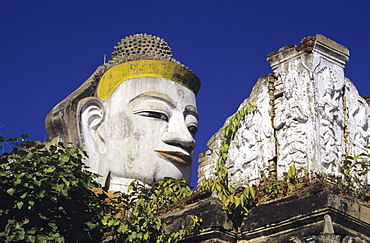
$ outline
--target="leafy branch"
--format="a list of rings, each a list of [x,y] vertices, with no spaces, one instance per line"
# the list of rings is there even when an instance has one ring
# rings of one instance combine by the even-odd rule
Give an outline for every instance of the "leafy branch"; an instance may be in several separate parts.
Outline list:
[[[0,240],[8,242],[73,242],[83,240],[88,240],[101,237],[103,230],[100,223],[104,206],[104,198],[95,196],[90,188],[99,186],[95,180],[98,176],[86,171],[87,167],[83,164],[84,152],[79,148],[67,147],[61,143],[47,147],[43,143],[26,141],[27,136],[23,135],[19,138],[9,139],[5,142],[12,143],[15,147],[11,153],[4,153],[0,158]],[[1,136],[0,141],[5,140]]]
[[[179,200],[194,193],[190,189],[185,179],[165,178],[155,183],[150,187],[139,182],[135,181],[130,185],[128,194],[118,192],[111,195],[109,203],[114,209],[105,215],[102,224],[108,226],[108,232],[105,236],[103,242],[114,242],[118,240],[123,240],[127,242],[177,242],[185,237],[196,229],[201,224],[201,219],[194,215],[191,216],[191,221],[188,225],[184,224],[181,228],[173,232],[168,232],[164,230],[161,220],[158,216],[162,213],[166,212],[168,208]]]

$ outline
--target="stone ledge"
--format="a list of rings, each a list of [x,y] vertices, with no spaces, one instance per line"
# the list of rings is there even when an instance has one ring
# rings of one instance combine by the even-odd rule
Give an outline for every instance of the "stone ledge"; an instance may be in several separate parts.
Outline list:
[[[209,229],[217,229],[221,231],[225,230],[228,231],[233,231],[233,227],[232,223],[228,218],[226,214],[222,208],[220,201],[216,198],[208,194],[208,197],[201,200],[197,202],[187,205],[180,209],[176,208],[172,211],[160,216],[161,219],[164,224],[166,230],[176,230],[180,225],[189,220],[191,215],[195,215],[203,219],[202,225],[200,227],[200,231],[206,231]]]
[[[296,192],[291,196],[259,205],[252,209],[248,217],[244,220],[240,229],[235,229],[227,214],[222,210],[222,206],[218,199],[209,195],[199,201],[174,210],[161,216],[162,222],[164,223],[166,230],[177,230],[183,222],[190,222],[190,215],[196,215],[203,220],[198,233],[188,237],[184,242],[231,242],[258,243],[305,242],[352,242],[351,239],[355,242],[370,242],[370,207],[357,200],[343,197],[339,195],[339,191],[333,188],[329,188],[319,184],[315,184],[301,191]]]
[[[370,207],[356,200],[341,197],[336,189],[323,187],[322,185],[316,185],[303,192],[298,195],[291,196],[283,199],[257,206],[253,209],[248,217],[244,221],[238,237],[241,242],[290,242],[291,237],[303,237],[323,234],[325,224],[324,215],[329,215],[332,221],[333,229],[332,235],[338,235],[343,238],[349,235],[353,236],[357,236],[370,241]]]

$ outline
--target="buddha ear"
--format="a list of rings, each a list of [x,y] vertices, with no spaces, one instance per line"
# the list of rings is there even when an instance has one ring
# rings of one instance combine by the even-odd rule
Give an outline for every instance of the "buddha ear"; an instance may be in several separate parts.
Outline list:
[[[80,139],[81,144],[87,152],[91,154],[97,152],[100,154],[104,154],[106,151],[105,141],[99,132],[99,129],[103,123],[105,116],[105,105],[99,99],[92,97],[87,98],[83,99],[79,102],[77,110],[78,118],[78,128]]]

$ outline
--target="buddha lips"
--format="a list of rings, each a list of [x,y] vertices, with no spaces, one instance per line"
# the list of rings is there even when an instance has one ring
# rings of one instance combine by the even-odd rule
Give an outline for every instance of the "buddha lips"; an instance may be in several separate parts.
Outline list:
[[[191,156],[185,154],[181,152],[169,151],[163,151],[153,150],[156,152],[160,154],[166,158],[168,160],[174,164],[183,167],[187,167],[191,166],[192,160]]]

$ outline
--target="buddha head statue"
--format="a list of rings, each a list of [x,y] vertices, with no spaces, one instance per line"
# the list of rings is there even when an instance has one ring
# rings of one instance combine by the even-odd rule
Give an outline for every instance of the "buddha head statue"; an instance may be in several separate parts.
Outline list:
[[[198,113],[196,107],[196,95],[200,87],[200,82],[196,75],[173,58],[171,50],[164,40],[150,35],[142,34],[137,34],[121,40],[114,49],[109,62],[99,67],[81,86],[65,99],[53,108],[46,118],[46,128],[50,138],[56,141],[71,142],[84,148],[88,155],[86,163],[91,171],[101,175],[99,182],[110,190],[124,191],[133,180],[138,180],[150,185],[154,182],[165,177],[184,178],[189,181],[191,176],[191,168],[195,143],[194,137],[197,130]]]

